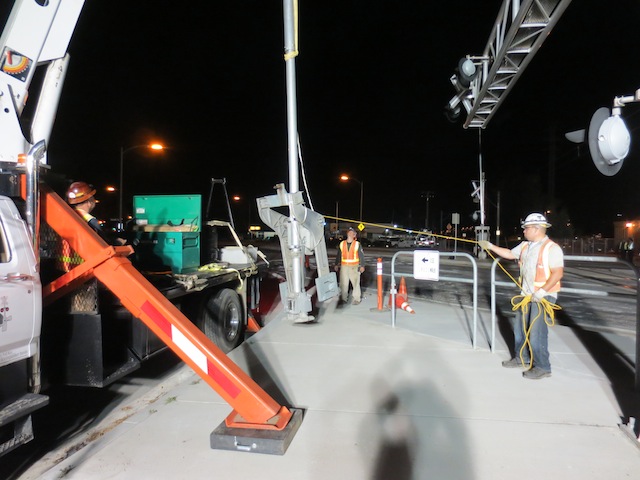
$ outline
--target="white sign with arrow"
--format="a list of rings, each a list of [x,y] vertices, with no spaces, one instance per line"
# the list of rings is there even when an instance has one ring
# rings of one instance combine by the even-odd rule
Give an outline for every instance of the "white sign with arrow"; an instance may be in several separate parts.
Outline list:
[[[438,281],[439,279],[439,252],[435,250],[414,250],[414,272],[413,274],[415,279]]]

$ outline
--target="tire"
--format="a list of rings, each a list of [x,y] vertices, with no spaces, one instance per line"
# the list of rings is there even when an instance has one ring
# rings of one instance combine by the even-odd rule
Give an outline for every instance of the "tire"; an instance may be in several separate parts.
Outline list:
[[[204,334],[217,346],[225,353],[229,352],[239,345],[243,341],[244,337],[245,324],[244,313],[239,296],[236,292],[230,289],[222,289],[210,295],[204,300],[200,317],[199,327]]]

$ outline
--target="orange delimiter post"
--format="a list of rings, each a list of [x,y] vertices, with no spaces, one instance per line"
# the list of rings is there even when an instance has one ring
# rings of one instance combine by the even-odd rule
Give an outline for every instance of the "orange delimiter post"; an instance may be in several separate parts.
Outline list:
[[[132,252],[131,247],[113,247],[108,245],[54,192],[43,185],[41,199],[42,218],[86,261],[44,288],[45,301],[52,301],[71,288],[94,276],[115,294],[134,317],[139,318],[185,362],[209,384],[235,410],[226,418],[227,426],[261,429],[282,430],[292,417],[292,412],[286,407],[280,405],[274,400],[200,331],[138,271],[125,256]]]

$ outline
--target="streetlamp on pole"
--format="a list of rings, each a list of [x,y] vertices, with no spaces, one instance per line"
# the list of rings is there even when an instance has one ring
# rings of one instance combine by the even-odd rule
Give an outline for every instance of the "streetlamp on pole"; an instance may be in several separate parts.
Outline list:
[[[345,174],[340,175],[340,180],[345,182],[351,180],[358,182],[360,186],[360,204],[359,217],[359,221],[362,222],[363,216],[363,182],[355,178]]]
[[[125,148],[121,146],[120,151],[120,167],[119,174],[120,172],[119,185],[119,222],[118,229],[121,230],[124,228],[123,208],[123,188],[124,184],[123,179],[123,174],[124,158],[125,154],[131,151],[138,149],[148,149],[154,151],[160,151],[164,149],[164,146],[158,143],[152,143],[154,144],[137,145]]]
[[[252,205],[250,201],[246,201],[246,198],[240,195],[233,195],[232,200],[239,205],[239,210],[241,211],[242,207],[240,207],[242,205],[243,207],[246,206],[247,213],[246,220],[247,224],[244,233],[251,236],[251,225],[252,211],[251,209]],[[239,225],[244,228],[243,221]]]

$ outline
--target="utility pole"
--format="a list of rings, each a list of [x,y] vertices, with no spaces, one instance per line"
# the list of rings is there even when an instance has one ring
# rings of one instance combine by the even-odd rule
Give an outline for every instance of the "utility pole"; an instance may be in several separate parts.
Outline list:
[[[496,243],[499,247],[500,245],[500,239],[501,231],[500,227],[501,209],[501,202],[500,191],[497,191],[497,202],[496,229]]]
[[[429,203],[430,199],[434,197],[435,195],[433,192],[429,191],[425,191],[421,193],[421,198],[425,198],[426,202],[425,222],[424,227],[425,231],[430,231],[429,226]]]
[[[479,167],[479,196],[480,218],[480,226],[476,226],[476,239],[477,241],[490,239],[489,228],[485,224],[486,219],[485,216],[486,209],[485,208],[485,175],[483,165],[482,150],[481,131],[479,128],[478,133]],[[486,257],[486,252],[482,249],[478,247],[476,250],[478,258],[485,259]]]

